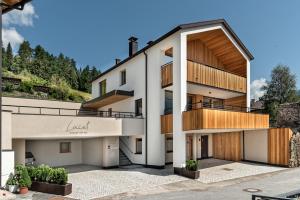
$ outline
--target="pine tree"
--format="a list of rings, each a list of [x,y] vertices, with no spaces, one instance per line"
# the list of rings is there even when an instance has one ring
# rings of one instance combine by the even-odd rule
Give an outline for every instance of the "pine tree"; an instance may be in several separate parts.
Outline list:
[[[11,45],[9,42],[6,50],[6,66],[7,64],[6,68],[11,71],[12,71],[13,60],[14,58]]]
[[[29,68],[31,63],[30,63],[32,59],[32,55],[33,51],[31,47],[30,48],[30,43],[28,41],[24,41],[20,46],[18,52],[19,58],[20,56],[20,62],[21,60],[20,64],[19,69],[20,70],[28,69]]]

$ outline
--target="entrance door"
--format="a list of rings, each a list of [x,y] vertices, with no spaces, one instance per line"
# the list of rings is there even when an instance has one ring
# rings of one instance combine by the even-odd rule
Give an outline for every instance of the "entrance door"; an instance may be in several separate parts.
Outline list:
[[[204,135],[206,136],[201,136],[201,156],[202,160],[204,158],[208,158],[208,135]]]
[[[186,159],[188,160],[193,159],[193,136],[185,136],[187,137],[186,140]]]

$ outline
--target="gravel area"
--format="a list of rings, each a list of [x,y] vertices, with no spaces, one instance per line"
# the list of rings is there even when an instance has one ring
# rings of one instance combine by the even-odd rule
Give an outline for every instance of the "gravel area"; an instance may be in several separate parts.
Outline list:
[[[79,199],[88,199],[126,192],[129,191],[153,187],[160,185],[181,181],[188,179],[173,174],[172,166],[169,166],[164,169],[155,169],[145,168],[138,166],[133,166],[125,168],[112,169],[106,170],[99,168],[88,166],[71,166],[66,168],[70,171],[69,178],[69,182],[73,184],[73,192],[68,197]]]
[[[246,162],[234,162],[226,161],[215,159],[210,159],[206,160],[202,160],[200,161],[200,165],[205,166],[200,169],[200,178],[197,180],[203,183],[211,183],[223,181],[233,179],[249,176],[256,175],[273,172],[288,169],[286,168],[267,165],[257,164]],[[208,167],[210,168],[205,168]]]

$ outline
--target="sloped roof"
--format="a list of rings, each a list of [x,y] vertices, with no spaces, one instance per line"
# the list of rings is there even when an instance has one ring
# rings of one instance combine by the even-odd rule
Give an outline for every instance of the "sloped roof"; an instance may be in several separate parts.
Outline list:
[[[1,4],[2,14],[4,14],[14,9],[22,10],[23,9],[25,4],[31,1],[32,0],[2,0]]]
[[[151,47],[168,37],[178,31],[184,29],[188,29],[192,28],[208,26],[213,25],[222,25],[226,28],[229,33],[235,40],[249,58],[251,60],[255,59],[254,58],[253,56],[234,32],[225,19],[219,19],[215,20],[203,21],[199,22],[183,24],[179,25],[157,39],[138,51],[134,54],[132,56],[128,57],[117,64],[113,66],[96,77],[91,81],[93,81],[99,78],[118,67],[130,60],[136,56],[142,53]]]

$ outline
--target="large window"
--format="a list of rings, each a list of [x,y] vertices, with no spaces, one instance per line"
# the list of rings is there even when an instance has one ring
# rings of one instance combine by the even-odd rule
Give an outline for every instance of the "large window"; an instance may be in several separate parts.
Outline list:
[[[142,114],[142,99],[138,99],[136,100],[135,101],[135,112],[136,116],[141,116]]]
[[[164,114],[171,114],[173,111],[173,95],[172,91],[165,91],[165,107]]]
[[[142,138],[137,138],[136,141],[136,154],[142,154]]]
[[[120,80],[120,85],[122,85],[126,84],[126,70],[124,70],[120,72],[120,77],[121,75]]]
[[[60,142],[60,153],[71,153],[71,142]]]
[[[223,108],[224,106],[224,101],[221,99],[214,98],[210,97],[204,97],[203,101],[203,105],[204,107],[219,108]]]
[[[99,83],[100,92],[100,96],[104,96],[102,95],[106,94],[106,80],[104,80]]]
[[[166,153],[172,153],[173,151],[173,138],[166,138]]]

